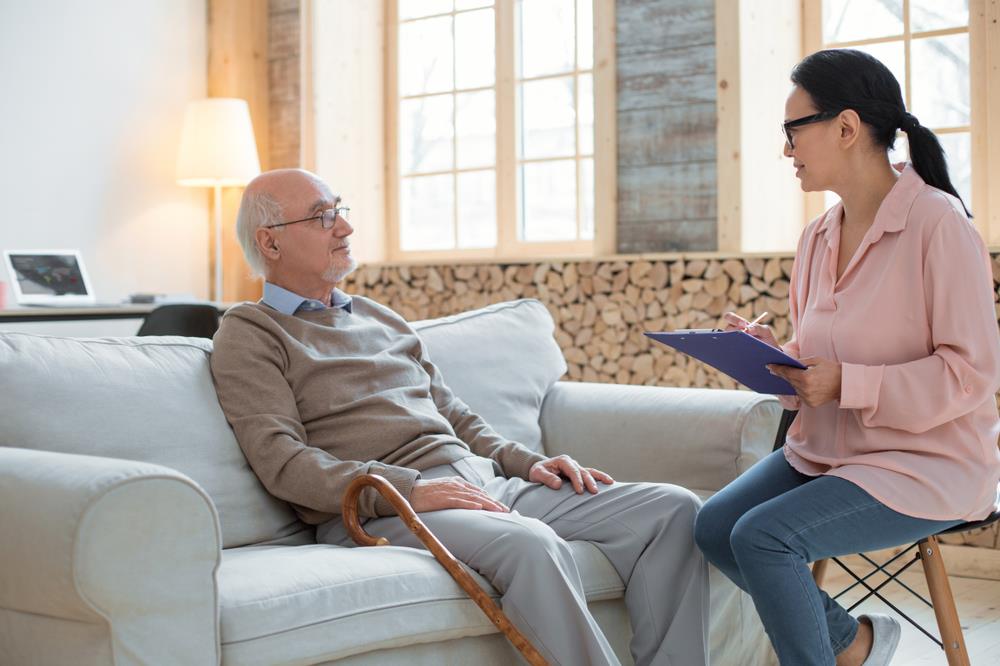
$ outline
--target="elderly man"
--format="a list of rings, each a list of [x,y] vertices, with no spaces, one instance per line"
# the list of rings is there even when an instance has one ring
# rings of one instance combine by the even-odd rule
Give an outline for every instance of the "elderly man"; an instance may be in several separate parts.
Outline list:
[[[246,188],[237,221],[239,239],[250,265],[266,277],[263,300],[230,308],[216,335],[212,369],[222,407],[249,462],[269,493],[291,503],[304,522],[317,525],[318,541],[352,546],[339,517],[345,487],[358,475],[376,472],[390,481],[452,554],[486,577],[502,594],[503,611],[553,665],[617,664],[615,655],[587,607],[582,582],[566,540],[590,540],[606,555],[624,581],[633,634],[630,648],[636,664],[706,665],[708,588],[706,566],[693,541],[693,522],[700,501],[689,491],[670,485],[615,483],[608,475],[563,456],[547,458],[499,435],[450,391],[414,330],[395,312],[367,298],[347,295],[335,287],[356,267],[350,251],[347,210],[324,182],[304,170],[279,170],[262,174]],[[365,530],[399,545],[421,547],[386,501],[368,488],[362,495],[359,513],[368,519]]]

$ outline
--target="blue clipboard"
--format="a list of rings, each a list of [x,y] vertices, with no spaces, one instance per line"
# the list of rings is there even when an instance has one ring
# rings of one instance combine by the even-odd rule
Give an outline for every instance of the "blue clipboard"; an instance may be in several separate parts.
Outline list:
[[[707,364],[757,392],[766,394],[795,395],[794,388],[785,380],[769,372],[765,366],[769,364],[786,365],[801,369],[807,369],[803,364],[776,348],[742,331],[722,331],[708,329],[700,330],[665,332],[644,332],[647,337],[678,350]]]

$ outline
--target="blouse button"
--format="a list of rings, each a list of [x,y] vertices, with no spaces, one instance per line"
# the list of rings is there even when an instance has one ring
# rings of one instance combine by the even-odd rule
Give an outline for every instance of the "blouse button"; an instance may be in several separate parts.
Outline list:
[[[974,391],[973,390],[971,386],[966,386],[965,385],[964,390],[966,394],[970,394]]]

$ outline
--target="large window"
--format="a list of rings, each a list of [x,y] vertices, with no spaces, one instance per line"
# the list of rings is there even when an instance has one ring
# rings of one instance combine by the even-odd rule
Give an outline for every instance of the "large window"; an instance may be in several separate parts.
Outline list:
[[[614,0],[388,0],[387,132],[389,255],[396,258],[592,254],[595,250],[595,218],[602,213],[605,228],[613,229],[614,177],[603,179],[598,187],[596,174],[614,172],[613,121],[600,123],[614,114],[612,30],[595,31],[595,8],[607,17]],[[595,54],[610,53],[612,57],[595,70]]]
[[[953,183],[974,215],[974,224],[989,245],[1000,245],[1000,182],[995,175],[1000,167],[1000,2],[989,0],[719,0],[716,4],[716,69],[717,73],[719,250],[727,252],[793,251],[804,226],[832,204],[836,196],[819,192],[803,194],[782,151],[783,142],[761,130],[761,124],[781,120],[792,67],[804,56],[824,48],[854,48],[871,53],[887,65],[900,82],[907,108],[938,135],[946,154]],[[899,133],[891,159],[895,162],[909,160],[906,134]]]
[[[937,134],[945,151],[953,184],[968,206],[972,207],[973,172],[972,135],[974,122],[970,94],[970,57],[969,0],[822,0],[821,22],[822,48],[854,48],[871,54],[885,64],[900,82],[907,108]],[[906,135],[900,132],[892,158],[894,162],[908,160]]]

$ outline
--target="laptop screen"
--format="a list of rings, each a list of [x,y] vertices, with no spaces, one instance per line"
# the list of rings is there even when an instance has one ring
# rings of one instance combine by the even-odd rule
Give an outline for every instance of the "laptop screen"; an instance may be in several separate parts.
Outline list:
[[[22,294],[27,295],[70,296],[88,296],[88,290],[76,254],[18,254],[10,253],[10,262]]]

